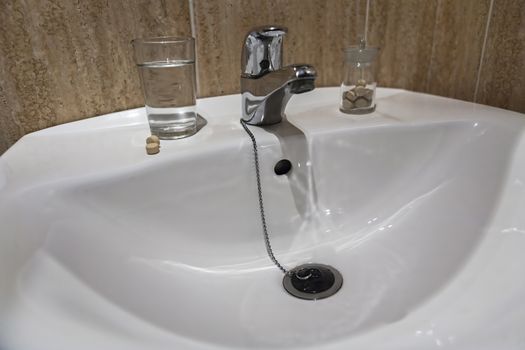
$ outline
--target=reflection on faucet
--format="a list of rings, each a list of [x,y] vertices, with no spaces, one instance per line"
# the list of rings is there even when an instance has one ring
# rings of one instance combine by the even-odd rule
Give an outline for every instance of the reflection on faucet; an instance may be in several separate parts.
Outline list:
[[[271,26],[253,28],[247,35],[243,47],[241,62],[242,69],[241,76],[242,110],[243,115],[242,119],[247,123],[253,125],[271,125],[281,122],[284,116],[284,111],[288,102],[293,94],[298,94],[313,90],[315,86],[316,71],[311,65],[299,64],[282,67],[282,40],[287,31],[285,27]]]

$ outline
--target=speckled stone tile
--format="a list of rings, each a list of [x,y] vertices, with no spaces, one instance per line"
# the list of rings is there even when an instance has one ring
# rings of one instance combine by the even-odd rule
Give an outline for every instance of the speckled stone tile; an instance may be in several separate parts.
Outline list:
[[[56,1],[46,0],[6,0],[0,2],[0,103],[8,108],[0,109],[0,153],[26,133],[61,123],[142,105],[143,101],[138,76],[132,58],[130,40],[137,37],[160,35],[191,35],[189,8],[187,0],[156,1],[138,0],[129,1],[125,0]]]
[[[214,1],[194,0],[194,10],[197,44],[197,50],[199,77],[199,96],[208,96],[235,93],[239,93],[240,58],[243,39],[250,28],[267,24],[278,24],[286,26],[289,30],[284,42],[284,63],[308,63],[314,65],[319,73],[316,86],[339,85],[342,72],[342,48],[357,40],[357,34],[363,34],[366,0],[333,0],[329,1],[315,0],[270,0],[266,1],[250,0],[220,0]]]
[[[485,30],[491,0],[439,0],[434,30],[432,54],[427,86],[425,92],[469,101],[473,101]]]
[[[70,1],[32,0],[0,0],[0,153],[26,133],[57,124],[142,105],[143,100],[129,42],[136,37],[159,35],[191,35],[189,0],[111,0]],[[194,19],[197,42],[200,96],[239,93],[240,56],[243,37],[251,27],[266,24],[281,24],[290,28],[285,42],[284,63],[312,63],[319,72],[317,86],[339,85],[341,79],[343,47],[355,44],[364,29],[366,0],[213,0],[193,0]],[[379,58],[379,82],[381,86],[397,87],[469,100],[473,98],[486,20],[490,0],[370,0],[368,43],[382,47]],[[477,102],[525,112],[525,2],[521,0],[495,0],[478,90]]]
[[[368,43],[373,46],[380,46],[378,81],[380,86],[395,87],[424,92],[428,85],[428,72],[432,55],[432,44],[437,6],[437,0],[371,0],[370,11]]]
[[[503,1],[495,0],[493,10],[485,52],[484,60],[482,65],[477,102],[525,113],[525,0],[507,0]]]

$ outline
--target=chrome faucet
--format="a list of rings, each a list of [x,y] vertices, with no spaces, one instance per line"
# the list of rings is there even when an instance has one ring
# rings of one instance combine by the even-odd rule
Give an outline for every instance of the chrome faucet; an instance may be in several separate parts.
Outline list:
[[[271,26],[265,26],[252,29],[246,36],[242,52],[241,67],[242,118],[247,124],[260,126],[275,124],[281,122],[284,116],[284,111],[288,102],[293,95],[313,90],[315,87],[314,82],[317,74],[313,66],[304,64],[298,64],[282,67],[282,46],[283,38],[287,31],[285,27]]]

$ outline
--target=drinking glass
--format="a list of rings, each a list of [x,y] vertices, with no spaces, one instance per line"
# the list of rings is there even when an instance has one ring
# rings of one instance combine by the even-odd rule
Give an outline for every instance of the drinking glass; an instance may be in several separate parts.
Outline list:
[[[194,39],[190,37],[183,38],[177,37],[153,37],[133,40],[134,56],[140,77],[151,134],[156,135],[161,139],[177,139],[187,137],[195,134],[197,127],[195,81],[195,48]]]

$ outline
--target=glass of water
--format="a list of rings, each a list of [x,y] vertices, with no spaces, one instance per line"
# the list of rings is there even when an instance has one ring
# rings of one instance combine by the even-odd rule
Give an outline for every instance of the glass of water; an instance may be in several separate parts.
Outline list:
[[[135,60],[139,73],[145,101],[145,106],[152,135],[157,135],[161,139],[177,139],[187,137],[195,134],[197,127],[195,81],[195,46],[193,38],[163,37],[136,39],[132,41]]]

